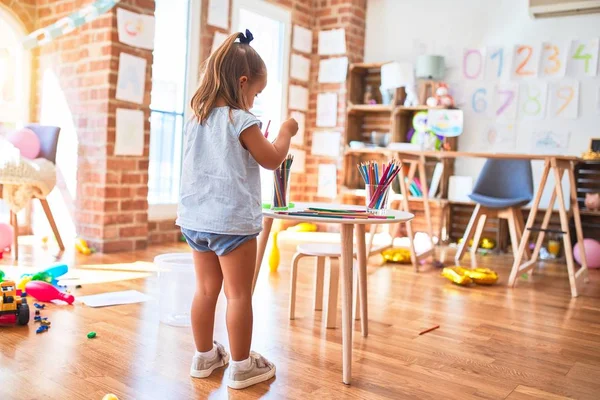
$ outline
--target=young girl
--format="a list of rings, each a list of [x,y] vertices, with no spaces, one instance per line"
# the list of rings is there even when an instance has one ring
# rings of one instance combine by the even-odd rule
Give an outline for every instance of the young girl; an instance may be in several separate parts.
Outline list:
[[[181,188],[177,222],[193,252],[197,286],[191,310],[193,332],[196,348],[190,372],[192,377],[207,378],[214,369],[227,365],[230,357],[222,345],[213,340],[215,308],[223,283],[227,300],[227,326],[232,360],[227,386],[236,389],[241,389],[269,379],[275,375],[275,366],[259,354],[250,351],[253,325],[252,288],[257,248],[256,238],[262,228],[261,191],[259,165],[272,170],[278,167],[287,155],[292,137],[298,130],[297,121],[290,119],[284,122],[274,143],[270,143],[262,134],[260,121],[248,111],[253,107],[254,100],[267,85],[267,71],[263,60],[249,44],[253,38],[247,29],[246,34],[234,33],[206,61],[200,86],[192,98],[191,105],[195,115],[186,125]]]

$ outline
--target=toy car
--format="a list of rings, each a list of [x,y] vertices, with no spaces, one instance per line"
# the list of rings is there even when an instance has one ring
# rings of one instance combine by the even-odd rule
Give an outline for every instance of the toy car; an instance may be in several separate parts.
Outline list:
[[[0,283],[0,317],[7,315],[14,315],[16,319],[16,323],[19,325],[28,325],[30,318],[30,310],[25,297],[17,296],[16,286],[13,281],[4,281]]]

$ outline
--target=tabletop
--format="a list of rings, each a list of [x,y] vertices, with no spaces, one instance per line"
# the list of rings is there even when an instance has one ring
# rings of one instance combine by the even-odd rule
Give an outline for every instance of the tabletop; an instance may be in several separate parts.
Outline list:
[[[357,225],[358,224],[368,225],[375,224],[390,224],[410,221],[414,218],[413,214],[406,212],[394,210],[385,210],[382,216],[393,216],[393,219],[370,219],[348,218],[343,219],[312,216],[304,216],[280,214],[276,211],[268,209],[263,209],[263,216],[267,218],[298,221],[301,222],[324,223],[347,224]],[[295,208],[290,208],[287,212],[297,212],[305,210],[309,208],[320,208],[350,210],[364,210],[364,206],[351,205],[345,204],[317,203],[294,203]]]
[[[576,156],[560,154],[538,154],[516,153],[473,152],[471,151],[438,151],[404,150],[383,148],[377,149],[352,149],[347,151],[351,153],[378,153],[391,156],[403,156],[416,157],[423,156],[441,159],[448,158],[457,158],[461,157],[480,158],[510,159],[546,160],[552,158],[565,161],[578,161],[581,159]]]

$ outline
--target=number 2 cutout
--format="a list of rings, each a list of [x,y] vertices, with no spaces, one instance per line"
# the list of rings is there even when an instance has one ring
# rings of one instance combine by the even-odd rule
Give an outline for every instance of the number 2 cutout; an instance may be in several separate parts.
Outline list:
[[[520,55],[526,52],[525,59],[516,67],[515,73],[520,76],[531,76],[535,75],[535,71],[528,69],[526,71],[526,67],[530,60],[533,54],[533,46],[526,46],[524,45],[517,48],[517,54]]]

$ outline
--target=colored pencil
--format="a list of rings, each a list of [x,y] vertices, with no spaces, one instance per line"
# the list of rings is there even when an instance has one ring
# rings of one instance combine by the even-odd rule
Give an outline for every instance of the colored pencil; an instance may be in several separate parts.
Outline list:
[[[434,326],[430,328],[423,331],[419,332],[419,335],[422,335],[426,333],[430,332],[439,328],[440,328],[440,325],[435,325],[437,326]]]
[[[266,137],[264,138],[268,138],[269,133],[269,129],[271,122],[271,120],[269,120],[266,128],[264,136]]]
[[[273,208],[283,208],[287,207],[288,203],[287,194],[292,163],[293,163],[293,156],[289,154],[282,163],[274,172],[274,180],[273,203]]]

